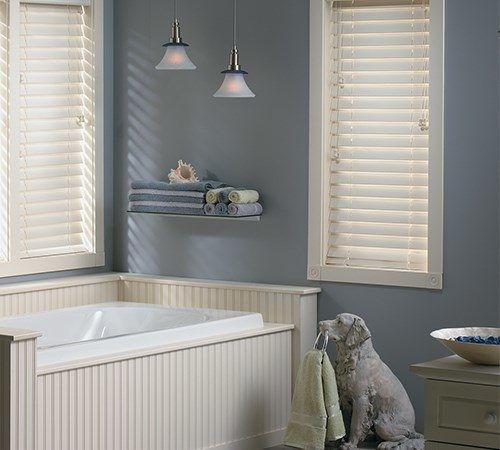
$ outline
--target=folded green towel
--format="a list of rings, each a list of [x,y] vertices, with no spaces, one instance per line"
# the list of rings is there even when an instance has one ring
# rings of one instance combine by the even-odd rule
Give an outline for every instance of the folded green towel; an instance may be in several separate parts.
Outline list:
[[[337,390],[333,368],[325,352],[314,349],[306,353],[298,371],[292,403],[292,410],[284,440],[284,444],[293,447],[309,450],[323,450],[328,439],[338,439],[344,436],[342,415],[337,414],[339,407]]]
[[[224,187],[226,188],[221,188],[213,189],[209,190],[206,195],[206,203],[213,204],[217,203],[220,201],[219,197],[220,193],[225,192],[225,191],[229,192],[235,189],[234,187]]]
[[[229,195],[229,200],[234,203],[253,203],[258,202],[259,198],[259,193],[254,190],[232,190]]]

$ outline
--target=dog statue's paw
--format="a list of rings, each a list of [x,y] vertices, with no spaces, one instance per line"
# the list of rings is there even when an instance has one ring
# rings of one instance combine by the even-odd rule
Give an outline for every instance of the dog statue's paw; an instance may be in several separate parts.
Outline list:
[[[401,444],[398,442],[393,442],[385,441],[387,442],[382,442],[377,446],[377,450],[384,450],[395,449]]]
[[[405,439],[399,442],[390,442],[388,441],[380,443],[377,448],[379,450],[424,450],[425,446],[425,440],[422,438],[417,438],[413,439]]]
[[[340,449],[341,450],[348,450],[357,449],[357,445],[349,442],[345,442],[341,444]]]

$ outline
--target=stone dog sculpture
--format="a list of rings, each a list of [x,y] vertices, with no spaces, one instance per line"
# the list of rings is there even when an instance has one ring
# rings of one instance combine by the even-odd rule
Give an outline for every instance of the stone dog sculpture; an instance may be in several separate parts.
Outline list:
[[[382,441],[377,448],[381,450],[393,449],[402,450],[424,450],[424,437],[415,431],[415,416],[412,404],[404,388],[398,379],[381,359],[373,347],[370,333],[362,318],[352,314],[340,314],[333,320],[319,322],[320,330],[324,333],[328,333],[328,338],[335,342],[337,349],[337,359],[335,365],[336,376],[342,410],[345,416],[346,428],[349,432],[348,441],[343,443],[340,448],[345,450],[354,448],[368,436],[373,433]]]

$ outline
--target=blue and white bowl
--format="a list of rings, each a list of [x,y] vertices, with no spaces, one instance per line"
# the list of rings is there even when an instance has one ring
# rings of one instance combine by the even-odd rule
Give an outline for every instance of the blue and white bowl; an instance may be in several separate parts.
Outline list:
[[[473,363],[485,365],[489,365],[500,366],[500,345],[465,342],[455,341],[458,336],[479,336],[486,339],[490,336],[500,336],[500,328],[476,327],[466,327],[464,328],[446,328],[433,331],[430,335],[437,340],[447,348],[457,355]]]

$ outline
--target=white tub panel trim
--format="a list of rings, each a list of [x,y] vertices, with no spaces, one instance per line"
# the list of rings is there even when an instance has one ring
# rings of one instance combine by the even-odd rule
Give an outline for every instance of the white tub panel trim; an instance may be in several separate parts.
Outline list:
[[[43,375],[76,369],[129,360],[130,359],[145,357],[199,347],[245,339],[293,330],[294,326],[291,324],[272,324],[266,323],[263,328],[243,332],[222,334],[217,336],[208,338],[186,341],[173,344],[169,344],[137,350],[112,354],[100,357],[82,359],[63,363],[44,366],[37,369],[37,375]]]
[[[13,341],[13,342],[26,340],[30,339],[34,339],[41,336],[41,332],[29,330],[10,328],[0,328],[0,340]]]
[[[245,290],[285,293],[303,295],[313,294],[321,292],[320,288],[312,286],[295,286],[240,282],[216,280],[161,276],[155,275],[128,273],[111,272],[109,273],[77,276],[75,277],[65,277],[39,281],[33,281],[0,285],[0,296],[5,295],[47,290],[92,284],[125,281],[145,282],[157,284],[164,284],[181,285],[197,287],[225,288]]]
[[[64,277],[38,281],[32,281],[15,283],[0,285],[0,296],[7,295],[50,290],[79,286],[90,285],[113,282],[119,282],[121,279],[119,273],[112,272],[110,273],[78,276],[72,277]]]
[[[144,282],[154,284],[160,284],[175,285],[195,287],[222,288],[235,290],[272,292],[289,294],[304,295],[315,294],[321,292],[320,288],[311,286],[311,287],[278,285],[258,283],[252,283],[201,279],[197,279],[177,277],[169,277],[143,274],[119,273],[119,278],[123,281]]]

